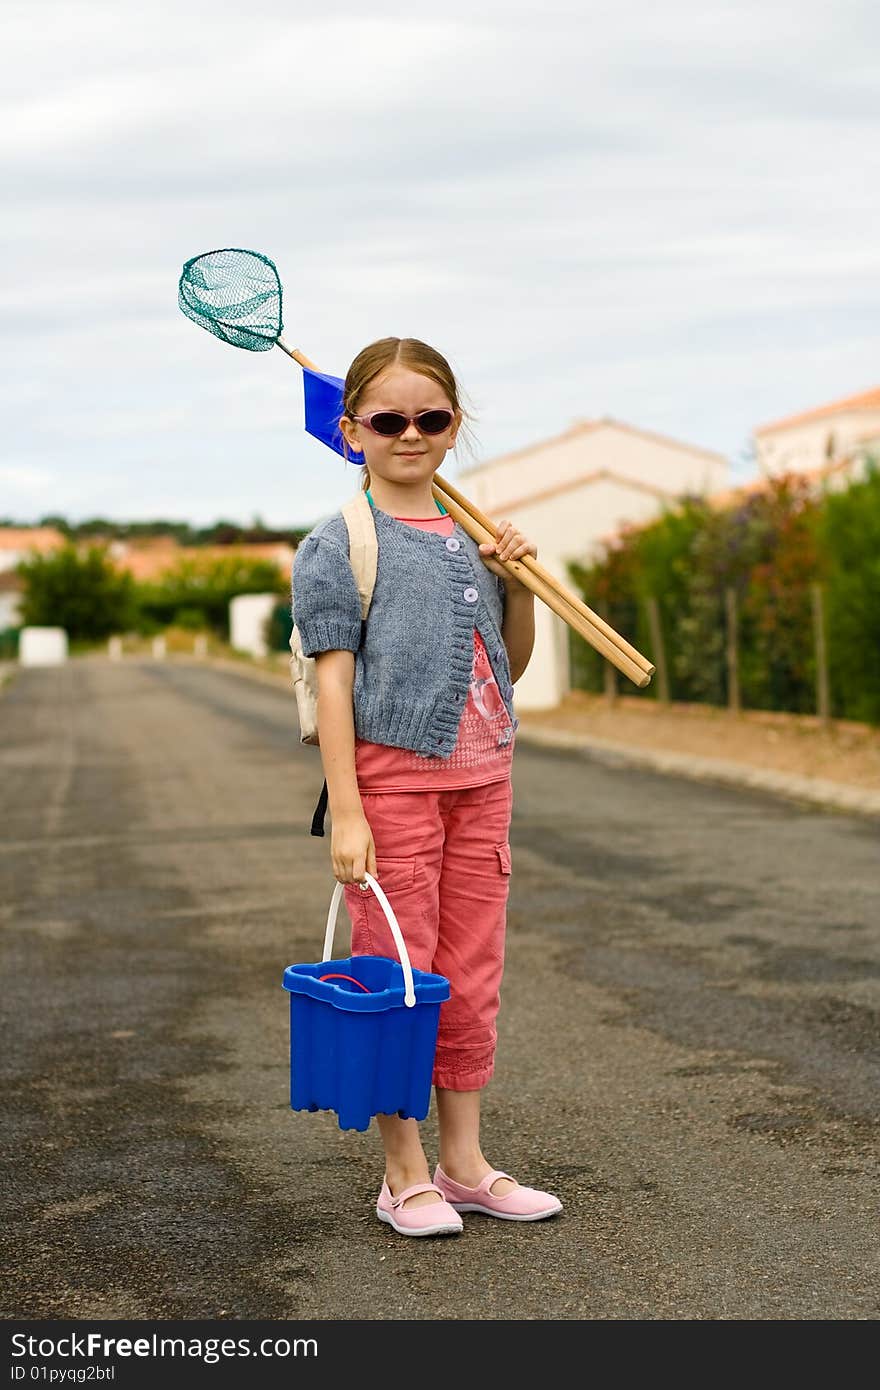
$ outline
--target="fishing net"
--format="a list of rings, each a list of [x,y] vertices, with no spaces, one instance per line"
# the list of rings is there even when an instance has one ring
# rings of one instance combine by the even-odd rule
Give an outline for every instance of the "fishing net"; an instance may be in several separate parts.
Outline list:
[[[179,306],[187,317],[225,342],[249,351],[266,351],[274,346],[282,330],[282,291],[277,269],[270,259],[254,251],[232,248],[225,248],[201,254],[185,263],[179,282]]]

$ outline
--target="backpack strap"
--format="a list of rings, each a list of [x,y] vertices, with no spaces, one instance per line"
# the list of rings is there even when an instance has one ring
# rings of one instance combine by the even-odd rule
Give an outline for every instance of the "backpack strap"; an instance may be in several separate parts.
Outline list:
[[[372,509],[365,493],[361,490],[341,509],[349,532],[349,557],[358,588],[361,604],[362,623],[366,622],[375,585],[378,556],[378,546]],[[314,813],[310,832],[312,836],[324,837],[324,826],[328,802],[328,790],[325,778]]]
[[[361,490],[341,509],[349,532],[349,557],[360,595],[362,621],[366,621],[376,580],[378,553],[378,545],[372,509],[365,493]]]
[[[324,826],[328,803],[328,790],[325,778],[314,812],[310,832],[312,836],[324,837],[325,833]]]

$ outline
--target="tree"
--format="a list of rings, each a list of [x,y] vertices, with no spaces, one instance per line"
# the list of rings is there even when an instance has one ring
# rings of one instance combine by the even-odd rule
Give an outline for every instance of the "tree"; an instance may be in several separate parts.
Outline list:
[[[17,569],[25,584],[21,605],[22,625],[57,626],[65,628],[71,641],[98,641],[113,633],[129,630],[137,622],[138,608],[135,582],[129,574],[118,571],[102,547],[93,545],[82,553],[71,544],[21,563]]]
[[[828,493],[822,514],[821,541],[827,556],[827,617],[829,656],[834,714],[849,719],[880,724],[880,515],[880,459],[870,460],[866,479],[838,493]]]

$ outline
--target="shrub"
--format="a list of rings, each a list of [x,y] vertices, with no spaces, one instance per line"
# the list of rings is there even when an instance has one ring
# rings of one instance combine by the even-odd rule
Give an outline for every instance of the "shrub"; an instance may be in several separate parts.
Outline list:
[[[652,594],[659,602],[673,699],[723,704],[727,699],[725,591],[732,589],[738,598],[738,653],[741,702],[748,707],[811,713],[815,708],[816,673],[812,589],[817,582],[824,586],[832,714],[880,724],[880,473],[875,462],[864,479],[843,491],[817,496],[807,480],[794,474],[776,480],[732,506],[720,510],[699,499],[688,500],[647,527],[624,530],[591,565],[570,565],[570,575],[589,605],[606,615],[612,626],[647,655],[652,654],[646,602]],[[602,660],[578,638],[572,638],[573,681],[587,689],[602,689]],[[655,694],[656,679],[643,693]]]
[[[71,643],[95,642],[135,625],[138,617],[137,587],[129,574],[118,571],[102,546],[90,546],[82,553],[70,543],[57,550],[22,562],[18,567],[24,583],[21,605],[21,625],[56,626],[65,628]]]
[[[880,724],[880,528],[880,473],[875,459],[865,481],[826,498],[819,530],[820,543],[825,553],[828,571],[826,594],[827,634],[833,713],[840,717]]]

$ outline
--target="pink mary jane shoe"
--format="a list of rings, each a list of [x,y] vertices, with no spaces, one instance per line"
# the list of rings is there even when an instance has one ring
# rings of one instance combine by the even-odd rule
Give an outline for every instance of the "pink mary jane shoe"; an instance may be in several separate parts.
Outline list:
[[[544,1219],[555,1215],[562,1210],[562,1204],[558,1198],[546,1192],[518,1185],[503,1197],[491,1193],[491,1188],[498,1179],[507,1178],[512,1181],[507,1174],[497,1170],[491,1172],[474,1188],[468,1188],[450,1179],[438,1165],[434,1175],[434,1183],[450,1205],[458,1212],[476,1212],[491,1216],[514,1221],[532,1221]]]
[[[441,1197],[445,1196],[439,1187],[431,1183],[416,1184],[405,1189],[397,1197],[393,1197],[387,1184],[384,1180],[376,1208],[377,1217],[402,1235],[411,1236],[452,1235],[461,1233],[463,1228],[462,1220],[446,1200],[405,1209],[404,1204],[410,1197],[423,1192],[436,1191]]]

